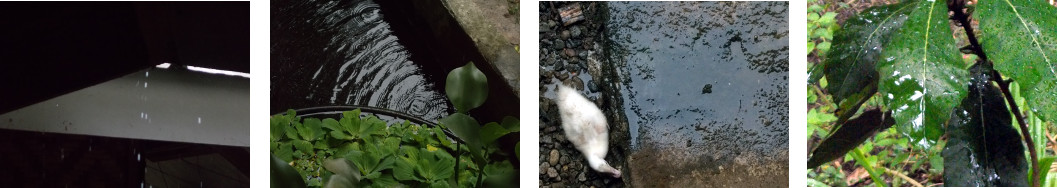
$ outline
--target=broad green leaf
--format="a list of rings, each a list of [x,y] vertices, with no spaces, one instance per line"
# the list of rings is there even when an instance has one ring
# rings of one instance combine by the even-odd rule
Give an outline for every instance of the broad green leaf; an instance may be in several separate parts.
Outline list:
[[[293,168],[285,161],[271,154],[270,177],[270,183],[272,188],[303,188],[306,184],[301,177],[300,173]]]
[[[394,168],[394,177],[398,180],[404,181],[408,180],[421,181],[425,181],[415,174],[416,170],[420,168],[418,163],[419,157],[418,150],[420,149],[408,147],[401,148],[402,153],[397,159]]]
[[[470,62],[463,66],[450,71],[447,77],[445,87],[445,92],[447,96],[451,101],[456,109],[460,113],[465,113],[474,108],[478,107],[484,103],[488,96],[488,81],[484,74],[476,68],[473,62]]]
[[[808,41],[807,44],[807,50],[806,50],[808,53],[809,54],[814,51],[816,43],[812,41]]]
[[[948,10],[944,0],[914,2],[908,13],[904,25],[891,35],[890,42],[883,46],[882,59],[876,66],[880,77],[879,92],[886,103],[886,109],[891,110],[898,129],[905,135],[909,136],[912,142],[927,149],[934,145],[943,134],[943,125],[950,117],[951,110],[965,96],[967,72],[964,68],[948,22]]]
[[[380,177],[372,180],[373,186],[375,187],[388,188],[401,187],[399,182],[398,182],[391,176],[382,176]]]
[[[484,171],[485,175],[484,186],[487,187],[501,187],[515,181],[514,180],[517,174],[512,164],[508,161],[501,161],[503,162],[493,163],[485,166]]]
[[[866,87],[876,87],[878,76],[875,66],[880,59],[883,46],[889,42],[890,34],[903,25],[915,4],[911,2],[903,2],[903,3],[874,7],[867,9],[846,21],[834,37],[832,45],[823,63],[823,71],[829,83],[826,88],[832,96],[835,103],[840,104],[847,100],[855,102],[861,101],[863,97],[868,98],[874,93],[861,94],[870,90]]]
[[[817,45],[816,50],[817,48],[822,55],[827,54],[830,49],[831,49],[832,43],[828,41],[824,41],[826,42],[822,42]]]
[[[360,128],[361,128],[360,132],[363,136],[376,135],[384,135],[386,132],[386,123],[374,116],[369,116],[363,123]]]
[[[448,128],[457,137],[464,141],[467,146],[476,159],[483,159],[481,151],[481,141],[479,133],[480,126],[475,119],[467,115],[459,113],[456,113],[439,120],[440,124]]]
[[[870,109],[864,111],[861,115],[848,121],[827,138],[820,143],[813,151],[808,161],[808,168],[811,169],[838,158],[844,155],[861,144],[867,139],[871,137],[879,131],[891,127],[894,123],[889,113],[884,113],[877,109]]]
[[[824,8],[822,6],[815,4],[817,5],[813,5],[809,6],[808,11],[811,12],[819,12],[823,11]],[[817,13],[815,17],[816,20],[818,17]],[[811,20],[810,16],[809,15],[809,20]]]
[[[322,136],[325,132],[322,131],[322,123],[319,119],[313,118],[306,118],[303,125],[298,128],[298,132],[301,137],[306,141],[314,141]]]
[[[817,108],[810,110],[807,115],[807,120],[808,124],[815,125],[823,125],[823,124],[837,120],[837,118],[831,114],[825,113],[820,113]]]
[[[310,142],[302,140],[293,140],[291,142],[297,150],[306,153],[312,153],[313,151],[313,146]]]
[[[321,150],[329,150],[330,146],[327,142],[326,140],[318,140],[314,142],[314,148]]]
[[[301,140],[301,137],[298,136],[298,129],[293,126],[283,126],[284,131],[286,136],[291,139],[297,140]],[[296,123],[296,121],[294,124],[295,126],[300,125],[300,123]]]
[[[837,13],[833,12],[826,12],[828,13],[823,14],[818,20],[819,23],[824,26],[826,25],[830,25],[834,23],[835,23],[835,19],[837,15]]]
[[[480,131],[480,135],[481,143],[485,145],[489,145],[493,143],[497,139],[511,132],[500,126],[498,123],[492,122],[485,125]]]
[[[973,67],[974,78],[970,82],[968,96],[953,112],[946,131],[949,137],[948,141],[942,152],[945,185],[965,187],[970,186],[1028,186],[1027,179],[1028,166],[1024,153],[1024,147],[1021,142],[1020,135],[1011,125],[1012,120],[1000,90],[991,83],[990,68],[978,65]]]
[[[520,130],[520,120],[514,117],[507,116],[503,118],[502,123],[503,128],[511,132],[519,132]]]
[[[394,165],[395,161],[391,156],[393,150],[398,148],[387,148],[392,147],[388,141],[381,141],[365,145],[364,153],[355,159],[351,159],[361,171],[367,179],[374,179],[380,176],[374,174],[386,169],[390,169]]]
[[[270,138],[271,142],[275,142],[281,140],[285,132],[284,127],[288,125],[284,117],[285,116],[277,115],[276,116],[272,116],[270,119]]]
[[[332,131],[343,131],[344,129],[337,120],[336,120],[332,118],[327,118],[323,120],[322,121],[322,127],[325,128],[326,128]]]
[[[980,36],[980,43],[989,60],[995,63],[995,69],[1019,83],[1024,96],[1030,104],[1031,110],[1042,116],[1044,120],[1052,121],[1057,120],[1057,28],[1057,8],[1049,4],[1044,0],[980,0],[972,18],[979,20]]]
[[[286,143],[280,143],[278,146],[278,150],[274,151],[274,155],[280,159],[286,161],[292,161],[293,159],[293,151],[292,144]]]
[[[421,149],[420,154],[420,161],[419,163],[422,167],[421,175],[428,181],[435,181],[447,179],[453,175],[455,160],[452,156],[443,150],[433,151],[428,151],[424,149]]]
[[[332,137],[343,140],[351,140],[354,138],[350,135],[348,135],[343,132],[343,131],[336,130],[330,132]]]

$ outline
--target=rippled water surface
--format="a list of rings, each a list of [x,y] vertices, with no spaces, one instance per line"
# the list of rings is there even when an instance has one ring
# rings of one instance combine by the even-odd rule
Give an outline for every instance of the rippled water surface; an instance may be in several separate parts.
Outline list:
[[[406,47],[413,40],[399,38],[378,3],[367,0],[346,1],[272,1],[271,76],[272,112],[281,112],[288,108],[299,108],[330,105],[363,105],[393,109],[430,120],[435,120],[451,112],[446,98],[441,91],[441,85],[434,85],[442,81],[447,68],[437,68],[437,63],[429,63],[423,59],[435,59],[422,54],[415,54]]]
[[[667,186],[717,186],[754,187],[786,186],[788,174],[788,14],[786,2],[610,2],[607,30],[609,61],[616,65],[623,105],[630,129],[631,149],[628,161],[633,185],[646,187]]]

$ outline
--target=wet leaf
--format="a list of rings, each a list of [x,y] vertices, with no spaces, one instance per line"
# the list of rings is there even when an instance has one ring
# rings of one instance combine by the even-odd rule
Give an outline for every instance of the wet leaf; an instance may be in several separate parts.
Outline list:
[[[874,136],[878,131],[891,127],[894,123],[890,112],[882,113],[880,109],[869,109],[864,111],[861,115],[848,121],[819,144],[814,150],[808,161],[808,168],[811,169],[838,158],[844,155],[861,144],[867,139]]]
[[[927,149],[936,143],[943,134],[942,124],[948,120],[951,109],[965,96],[967,72],[964,68],[950,28],[946,3],[942,0],[914,2],[908,9],[905,22],[899,29],[891,34],[890,39],[881,55],[882,59],[876,64],[880,79],[878,90],[885,102],[886,109],[892,111],[892,115],[900,132],[911,138],[911,142]]]
[[[276,188],[303,188],[306,184],[299,173],[293,168],[285,161],[271,154],[270,177],[270,181],[271,187]]]
[[[472,109],[480,106],[486,101],[488,94],[488,81],[484,74],[476,68],[472,61],[463,66],[450,71],[447,77],[445,87],[445,92],[447,96],[451,101],[459,113],[465,113]]]
[[[942,153],[943,158],[944,180],[947,186],[1027,186],[1027,179],[1028,165],[1025,159],[1025,152],[1018,132],[1012,127],[1010,114],[1000,90],[990,82],[989,67],[978,65],[972,69],[974,75],[969,85],[970,90],[968,96],[953,112],[946,131],[949,139]]]
[[[890,34],[903,25],[915,4],[910,2],[873,7],[847,20],[834,37],[831,48],[827,54],[822,69],[829,83],[826,88],[833,97],[834,103],[841,104],[846,100],[855,101],[860,101],[862,96],[867,98],[874,93],[861,94],[866,91],[871,91],[866,87],[877,87],[873,83],[877,82],[878,76],[875,66],[880,59],[883,46],[889,42]]]
[[[1057,9],[1043,0],[980,0],[973,17],[979,20],[980,35],[980,42],[989,60],[995,63],[995,69],[1019,83],[1023,95],[1037,114],[1041,115],[1043,120],[1057,120],[1057,28]]]

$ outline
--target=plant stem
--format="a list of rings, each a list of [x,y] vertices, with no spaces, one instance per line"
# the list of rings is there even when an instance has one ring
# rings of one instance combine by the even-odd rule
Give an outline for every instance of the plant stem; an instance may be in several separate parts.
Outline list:
[[[888,173],[900,178],[906,181],[916,187],[925,187],[917,181],[897,171],[883,167],[878,167],[884,170]]]
[[[852,156],[860,166],[864,167],[870,175],[870,176],[874,183],[878,187],[888,187],[882,180],[879,173],[873,168],[873,164],[870,164],[866,159],[866,158],[859,148],[852,149]]]
[[[964,11],[965,0],[952,0],[948,2],[948,7],[953,13],[950,19],[957,21],[964,29],[966,33],[968,39],[970,43],[970,48],[982,61],[990,63],[990,61],[987,61],[987,57],[979,43],[975,35],[975,32],[971,25],[969,18],[971,17]]]
[[[1039,186],[1040,175],[1037,153],[1034,142],[1030,136],[1029,130],[1024,117],[1015,102],[1009,89],[1009,82],[1003,80],[999,72],[994,70],[992,73],[994,80],[999,86],[1017,121],[1023,137],[1029,151],[1032,167],[1032,178],[1030,182],[1032,186]]]

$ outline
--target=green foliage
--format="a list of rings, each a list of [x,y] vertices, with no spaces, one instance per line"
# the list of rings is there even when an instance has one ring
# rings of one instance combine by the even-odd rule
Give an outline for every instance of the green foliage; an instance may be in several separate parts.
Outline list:
[[[1035,0],[980,0],[973,17],[979,20],[980,36],[980,42],[989,59],[995,63],[995,69],[1014,80],[1022,86],[1020,90],[1032,108],[1029,110],[1038,114],[1042,120],[1052,121],[1057,119],[1057,29],[1057,9],[1045,1]]]
[[[270,178],[271,182],[270,183],[271,187],[276,188],[292,188],[305,187],[305,183],[300,174],[295,169],[291,168],[287,162],[280,159],[274,155],[271,155],[270,172],[271,177]]]
[[[944,180],[949,186],[1028,186],[1027,173],[1028,165],[1024,155],[1025,150],[1021,143],[1020,135],[1012,126],[1011,116],[999,88],[991,84],[990,67],[978,65],[973,67],[973,75],[968,96],[952,115],[947,132],[950,138],[943,152],[945,173]]]
[[[810,0],[809,3],[807,19],[808,30],[808,38],[807,49],[808,53],[815,52],[816,48],[818,56],[824,56],[829,50],[831,46],[831,42],[833,39],[833,34],[839,27],[835,20],[838,13],[834,12],[829,12],[825,10],[827,6],[824,1],[820,1]]]
[[[519,119],[511,117],[505,117],[501,123],[491,122],[483,126],[475,119],[467,114],[467,112],[483,104],[487,96],[487,78],[471,62],[466,65],[451,71],[446,80],[446,94],[459,111],[439,120],[440,124],[452,131],[454,135],[465,142],[472,157],[472,163],[476,166],[485,168],[473,168],[480,174],[473,185],[482,185],[482,181],[508,175],[509,174],[489,174],[485,169],[497,167],[493,165],[500,165],[505,161],[507,165],[510,161],[502,160],[495,164],[492,155],[499,154],[496,140],[505,135],[519,131]],[[501,166],[505,172],[517,172],[512,170],[513,166]]]
[[[808,135],[811,140],[815,135],[828,137],[815,151],[830,150],[843,145],[862,145],[843,159],[854,158],[855,162],[869,171],[874,182],[885,181],[876,168],[921,170],[945,176],[945,185],[1025,185],[1026,176],[1044,177],[1043,185],[1051,184],[1052,174],[1047,173],[1054,159],[1052,148],[1046,148],[1052,119],[1057,114],[1057,42],[1057,21],[1057,8],[1042,1],[982,0],[972,8],[974,20],[979,20],[979,30],[968,35],[978,36],[984,56],[970,55],[960,59],[952,34],[947,1],[912,0],[889,5],[871,7],[845,21],[841,29],[832,34],[832,47],[820,64],[810,68],[808,103]],[[986,94],[972,95],[967,62],[994,66],[994,72],[1008,77],[1012,84],[1010,88],[1015,104],[1006,104],[1003,94],[995,89]],[[848,119],[863,112],[863,106],[879,106],[892,113],[898,129],[881,131],[873,140],[859,140],[872,134],[842,133],[843,129],[864,130]],[[819,23],[829,22],[825,15],[826,5],[809,1],[809,50],[819,47],[813,42],[824,41],[825,32],[817,32]],[[812,163],[823,165],[809,174],[809,184],[824,185],[844,185],[828,178],[839,177],[824,163],[830,160]],[[1019,120],[1009,120],[1011,105],[1020,106],[1028,131],[1013,125]],[[1034,156],[1022,150],[1021,131],[1034,141],[1033,145],[1024,145],[1037,151]],[[856,138],[854,143],[824,144],[833,138]],[[1025,174],[1025,163],[1042,169],[1041,175]],[[825,91],[818,90],[813,84],[829,80],[830,84],[819,83]],[[892,186],[899,186],[900,178],[891,178]],[[981,82],[976,88],[990,86],[993,82]],[[1026,158],[1040,158],[1036,165]],[[946,133],[950,140],[940,140]],[[994,181],[994,177],[1005,177],[1000,181]],[[991,75],[990,70],[982,74]]]
[[[885,50],[881,54],[882,60],[877,63],[876,68],[880,75],[878,90],[885,102],[887,109],[891,110],[901,132],[910,137],[913,143],[929,147],[937,142],[944,132],[942,126],[950,117],[951,110],[965,97],[968,74],[961,62],[954,42],[948,21],[948,11],[945,1],[921,1],[913,4],[902,12],[907,18],[900,28],[891,34],[890,39],[884,46]]]
[[[443,127],[428,127],[405,122],[388,125],[373,115],[363,116],[359,109],[343,112],[340,119],[300,118],[293,109],[284,114],[272,116],[270,124],[271,136],[270,150],[277,160],[292,161],[281,165],[293,169],[300,175],[301,185],[317,187],[449,187],[508,186],[516,177],[517,171],[496,143],[501,137],[519,131],[520,127],[518,118],[506,117],[500,122],[489,122],[483,127],[466,112],[483,104],[487,95],[487,81],[482,73],[471,63],[452,71],[447,79],[446,92],[459,112],[439,120]],[[461,147],[444,133],[445,127],[464,143]]]
[[[294,130],[296,136],[280,139],[273,143],[277,147],[272,149],[273,155],[280,156],[290,155],[293,163],[285,166],[296,168],[309,187],[324,187],[323,178],[329,177],[330,181],[326,182],[326,186],[344,187],[351,185],[358,187],[391,187],[403,185],[416,187],[429,186],[439,182],[455,181],[454,177],[449,175],[455,171],[454,158],[450,153],[457,152],[451,141],[440,129],[411,124],[407,121],[389,126],[375,116],[362,117],[359,110],[344,112],[340,121],[328,118],[321,121],[315,118],[304,118],[303,123],[295,122],[300,119],[293,111],[283,115],[272,116],[272,123],[282,125],[284,120],[290,120],[280,133]],[[425,178],[407,178],[403,175],[410,172],[418,174]],[[329,130],[331,134],[322,134],[323,130],[315,131],[316,127]],[[317,144],[311,144],[310,138]],[[414,160],[405,160],[412,156]]]

